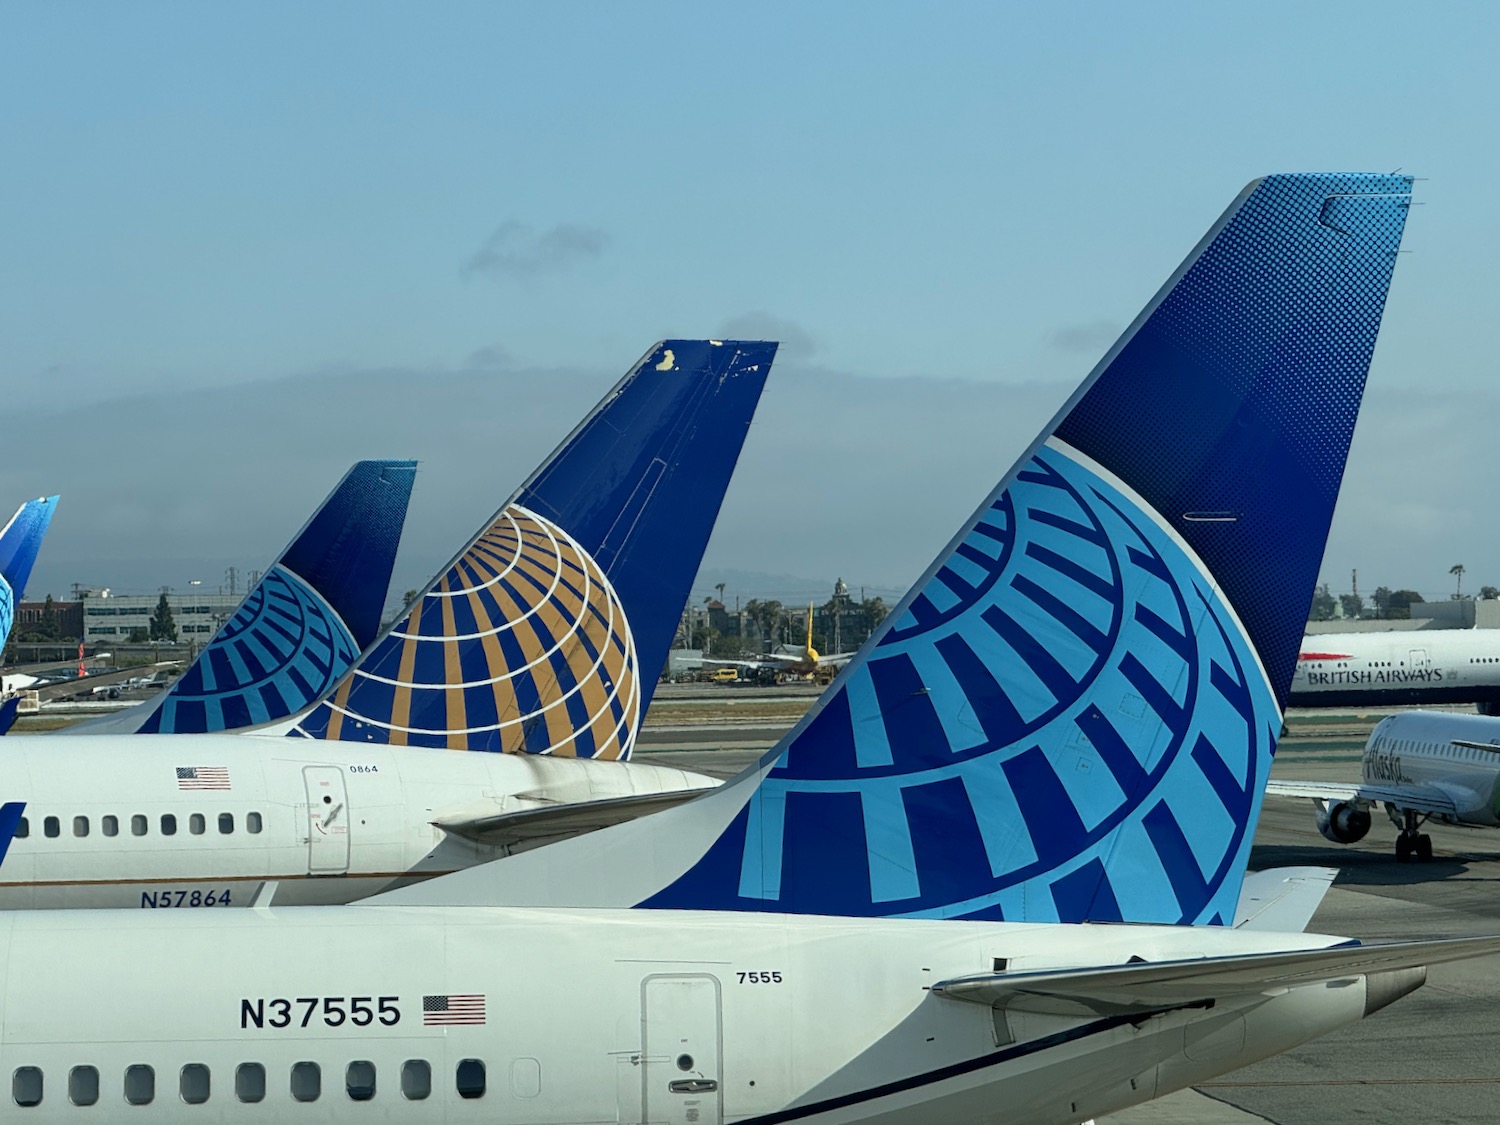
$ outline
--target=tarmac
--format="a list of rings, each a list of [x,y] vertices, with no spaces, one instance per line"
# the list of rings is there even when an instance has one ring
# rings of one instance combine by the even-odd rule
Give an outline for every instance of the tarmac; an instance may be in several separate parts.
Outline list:
[[[1452,1123],[1462,1125],[1500,1121],[1500,957],[1432,967],[1427,985],[1364,1021],[1218,1079],[1100,1120],[1113,1125],[1236,1125],[1267,1121],[1285,1125]],[[1265,801],[1250,862],[1253,869],[1307,865],[1339,868],[1340,874],[1311,925],[1312,931],[1371,941],[1500,934],[1500,832],[1428,826],[1435,849],[1431,864],[1399,864],[1394,857],[1395,829],[1380,814],[1366,839],[1348,847],[1326,841],[1315,829],[1310,801],[1276,798]],[[730,777],[771,747],[813,695],[803,689],[671,688],[653,705],[636,758]],[[1293,711],[1271,774],[1284,778],[1356,781],[1365,738],[1384,712],[1342,713]]]

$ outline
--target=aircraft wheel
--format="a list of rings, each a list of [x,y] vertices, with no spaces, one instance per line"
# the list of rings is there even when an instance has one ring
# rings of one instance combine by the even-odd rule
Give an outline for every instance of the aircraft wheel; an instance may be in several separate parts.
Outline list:
[[[1420,862],[1430,862],[1432,858],[1432,844],[1430,836],[1426,834],[1422,834],[1415,837],[1413,844],[1416,859]]]
[[[1395,850],[1398,862],[1406,862],[1410,861],[1412,854],[1412,839],[1403,833],[1397,837]]]

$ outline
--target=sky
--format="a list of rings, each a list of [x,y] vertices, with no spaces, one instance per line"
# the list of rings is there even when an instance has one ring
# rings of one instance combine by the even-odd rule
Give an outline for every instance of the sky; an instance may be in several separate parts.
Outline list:
[[[1500,583],[1500,520],[1494,518],[1500,237],[1497,55],[1500,5],[1470,4],[759,3],[84,3],[0,1],[0,380],[11,421],[0,432],[0,506],[51,491],[64,496],[27,596],[65,595],[73,583],[145,592],[265,566],[357,457],[416,457],[422,462],[393,589],[422,586],[653,341],[670,336],[777,337],[782,348],[699,578],[698,594],[725,579],[727,598],[790,595],[838,577],[894,600],[914,579],[1244,184],[1261,173],[1310,169],[1403,170],[1420,177],[1322,574],[1336,591],[1385,585],[1444,595],[1460,562],[1467,588]]]

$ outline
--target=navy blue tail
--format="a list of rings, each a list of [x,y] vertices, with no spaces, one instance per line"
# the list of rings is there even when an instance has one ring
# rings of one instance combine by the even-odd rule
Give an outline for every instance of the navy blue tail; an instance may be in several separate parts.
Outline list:
[[[57,505],[58,497],[52,496],[29,501],[22,505],[0,532],[0,647],[7,641],[13,623],[16,605],[22,598],[42,542]]]
[[[464,894],[483,882],[481,901],[1078,922],[1226,923],[1231,920],[1409,203],[1409,179],[1384,174],[1271,175],[1246,189],[804,719],[752,772],[682,807],[439,882],[424,901]]]
[[[653,692],[777,347],[771,343],[672,340],[650,350],[430,586],[404,619],[392,628],[293,733],[313,737],[464,749],[628,758],[637,727]]]
[[[332,687],[376,636],[415,477],[414,460],[361,461],[353,467],[182,676],[155,701],[89,727],[86,733],[199,733],[232,730],[284,719],[307,707]]]

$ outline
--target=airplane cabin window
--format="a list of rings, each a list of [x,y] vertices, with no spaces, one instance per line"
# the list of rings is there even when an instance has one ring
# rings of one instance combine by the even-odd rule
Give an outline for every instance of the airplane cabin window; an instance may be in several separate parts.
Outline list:
[[[218,830],[220,834],[232,834],[234,830],[234,813],[225,812],[218,815]]]
[[[132,834],[135,836],[145,836],[147,832],[147,819],[144,815],[138,814],[134,814],[131,819]]]
[[[374,1064],[368,1061],[353,1061],[346,1068],[346,1092],[351,1100],[364,1101],[372,1099],[376,1091],[376,1072]]]
[[[236,1069],[235,1090],[237,1099],[244,1103],[259,1103],[264,1099],[266,1090],[266,1077],[264,1065],[257,1063],[243,1063]]]
[[[132,1105],[148,1105],[154,1100],[155,1086],[154,1069],[147,1064],[135,1064],[128,1067],[125,1072],[124,1089],[126,1101]]]
[[[206,829],[206,821],[204,815],[199,813],[190,814],[189,821],[189,830],[192,835],[203,835]]]
[[[69,1101],[76,1106],[90,1106],[96,1104],[99,1094],[99,1076],[97,1068],[85,1065],[73,1067],[69,1074]]]
[[[254,834],[260,833],[262,829],[262,818],[260,812],[252,812],[247,814],[246,819],[246,828],[249,833]]]
[[[210,1070],[205,1064],[187,1064],[181,1068],[179,1080],[179,1093],[182,1101],[188,1104],[202,1104],[208,1100],[210,1093]]]
[[[43,1095],[43,1081],[42,1072],[38,1067],[24,1066],[16,1069],[13,1074],[12,1093],[13,1099],[18,1106],[33,1107],[41,1104]]]
[[[86,816],[74,816],[72,830],[74,836],[80,838],[88,836],[90,831],[89,818]]]
[[[485,1065],[480,1059],[463,1059],[456,1066],[456,1087],[461,1098],[474,1099],[483,1097],[485,1093]]]
[[[28,818],[22,816],[19,821],[16,834],[16,838],[24,839],[29,837],[29,823]]]
[[[161,831],[164,836],[170,836],[175,835],[177,828],[177,822],[174,814],[166,813],[168,814],[162,814],[160,822]]]
[[[54,816],[49,816],[44,819],[44,833],[47,838],[54,838],[60,836],[60,822],[58,817]]]
[[[401,1086],[404,1097],[408,1100],[423,1100],[430,1096],[431,1090],[431,1065],[425,1060],[416,1059],[403,1062],[401,1074]]]
[[[113,815],[107,815],[101,818],[101,830],[104,835],[108,837],[118,836],[119,826],[118,818]]]
[[[312,1102],[319,1098],[321,1091],[321,1074],[319,1066],[316,1062],[304,1061],[293,1065],[291,1072],[291,1091],[294,1099],[300,1102]]]

